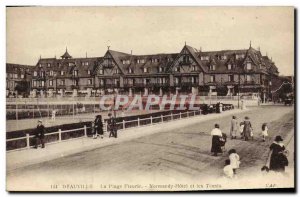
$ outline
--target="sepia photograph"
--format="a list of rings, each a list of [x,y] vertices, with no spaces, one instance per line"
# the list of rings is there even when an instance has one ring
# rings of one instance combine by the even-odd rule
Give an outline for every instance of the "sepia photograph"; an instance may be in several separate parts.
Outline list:
[[[277,191],[295,191],[295,169],[296,141],[295,136],[295,39],[295,7],[247,6],[242,7],[160,6],[123,6],[6,6],[6,104],[6,191],[11,192],[154,192],[177,191],[240,191],[256,190]]]

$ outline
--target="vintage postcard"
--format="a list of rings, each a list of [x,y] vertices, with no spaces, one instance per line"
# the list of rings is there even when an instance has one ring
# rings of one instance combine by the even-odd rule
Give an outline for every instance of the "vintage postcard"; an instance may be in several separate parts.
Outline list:
[[[272,191],[280,188],[295,192],[295,140],[294,136],[295,130],[294,29],[295,8],[291,7],[51,7],[44,6],[22,7],[7,6],[6,11],[6,185],[7,191],[147,191],[195,191],[265,189]]]

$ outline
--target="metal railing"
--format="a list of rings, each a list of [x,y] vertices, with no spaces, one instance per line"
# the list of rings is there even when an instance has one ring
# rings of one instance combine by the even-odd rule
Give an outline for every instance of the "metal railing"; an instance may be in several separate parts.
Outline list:
[[[125,130],[130,128],[146,126],[167,122],[175,120],[179,120],[185,118],[193,117],[194,116],[201,115],[201,110],[194,110],[196,111],[191,111],[175,113],[174,114],[172,113],[168,115],[152,116],[148,118],[138,118],[134,120],[124,121],[126,120],[116,123],[118,130]],[[48,144],[52,144],[73,139],[78,139],[80,138],[87,137],[87,129],[92,128],[85,125],[81,128],[72,129],[68,130],[62,130],[60,129],[56,132],[46,133],[45,136],[58,135],[58,140],[47,143]],[[15,151],[20,150],[29,149],[34,146],[30,146],[30,138],[34,138],[36,136],[34,135],[29,135],[27,132],[26,136],[22,137],[7,139],[6,138],[6,142],[10,142],[20,140],[26,140],[26,147],[19,148],[8,150],[7,152]],[[71,138],[62,140],[62,134],[64,133],[68,133],[78,131],[80,131],[81,129],[84,133],[84,135],[79,137]],[[108,132],[108,125],[106,121],[103,123],[104,132]],[[131,123],[135,123],[133,122],[137,123],[132,126],[128,126],[127,124]],[[146,120],[146,124],[141,123]],[[119,129],[118,126],[122,126]]]

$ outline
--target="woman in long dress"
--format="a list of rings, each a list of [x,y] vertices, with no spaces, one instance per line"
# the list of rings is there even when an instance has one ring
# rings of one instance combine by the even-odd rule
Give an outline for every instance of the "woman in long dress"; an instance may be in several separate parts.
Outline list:
[[[231,122],[231,126],[230,133],[231,139],[236,139],[238,128],[238,123],[236,119],[236,116],[233,116]]]
[[[221,145],[220,140],[221,137],[222,139],[222,133],[220,129],[219,130],[219,125],[217,124],[215,124],[215,128],[214,129],[213,128],[211,132],[212,140],[212,144],[211,151],[215,157],[218,153],[222,153]]]
[[[97,115],[95,122],[95,126],[97,131],[97,134],[100,135],[101,139],[103,139],[103,129],[102,116],[101,115]]]
[[[246,116],[245,118],[243,132],[244,137],[245,141],[249,141],[248,140],[251,136],[252,128],[251,121],[250,123],[249,117]]]
[[[270,160],[270,164],[269,169],[273,171],[280,172],[284,172],[285,170],[285,166],[289,165],[288,164],[288,161],[286,156],[284,155],[285,149],[285,147],[282,142],[284,140],[280,137],[282,136],[276,136],[274,142],[271,144],[270,149],[272,152]]]

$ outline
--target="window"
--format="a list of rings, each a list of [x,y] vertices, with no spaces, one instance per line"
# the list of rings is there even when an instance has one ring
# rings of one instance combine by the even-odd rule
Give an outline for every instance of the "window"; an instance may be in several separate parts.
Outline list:
[[[53,72],[52,69],[49,73],[50,76],[53,76]]]
[[[49,80],[49,86],[53,86],[53,80]]]
[[[186,55],[184,56],[183,57],[183,62],[185,63],[189,63],[189,57],[190,56]]]
[[[133,73],[133,72],[132,68],[128,68],[128,73],[131,73],[129,74]]]
[[[61,76],[63,76],[64,75],[64,71],[61,71]]]
[[[88,75],[91,75],[91,70],[89,70],[87,71]]]
[[[175,68],[176,73],[177,72],[180,72],[180,67],[179,66]]]
[[[93,83],[92,79],[88,79],[88,85],[92,85]]]
[[[153,63],[156,63],[160,61],[158,60],[160,59],[155,58],[151,59],[152,64]]]
[[[74,70],[73,73],[74,76],[78,76],[78,70]]]
[[[137,63],[145,63],[145,59],[137,59]]]
[[[213,71],[215,70],[215,65],[210,65],[209,69]]]
[[[74,86],[78,86],[78,80],[73,80],[73,84]]]
[[[33,86],[36,87],[37,85],[37,81],[33,81]]]
[[[100,79],[100,85],[104,85],[104,80],[102,79]]]
[[[246,75],[246,81],[249,82],[251,81],[251,75]]]
[[[81,62],[81,65],[84,66],[88,66],[89,64],[89,62]]]
[[[233,82],[234,80],[234,79],[233,75],[228,75],[228,80],[229,82]]]
[[[130,60],[123,60],[122,63],[125,64],[130,64]]]
[[[237,54],[236,57],[236,59],[241,59],[245,57],[244,54]]]
[[[215,82],[215,77],[216,76],[212,75],[210,77],[210,82]]]
[[[204,60],[209,60],[209,56],[201,56],[201,58],[199,59]]]
[[[13,74],[11,73],[9,74],[10,78],[13,78]]]
[[[41,86],[44,87],[45,83],[44,81],[40,81]]]
[[[226,60],[227,58],[227,56],[226,55],[222,55],[221,58],[221,60]]]
[[[252,69],[251,64],[249,61],[246,65],[246,69],[249,70],[251,70]]]
[[[41,62],[39,65],[40,69],[42,66]]]
[[[114,71],[115,74],[119,74],[120,73],[118,68],[117,67]]]
[[[158,71],[161,72],[163,72],[163,68],[162,67],[158,67]]]
[[[104,70],[102,69],[100,69],[99,72],[99,74],[103,75],[104,74]]]
[[[18,74],[14,74],[14,77],[15,79],[18,78]]]
[[[43,77],[45,76],[45,72],[44,71],[40,71],[40,76]]]
[[[34,76],[37,76],[37,71],[34,71]]]
[[[21,74],[21,79],[24,79],[24,74]]]
[[[47,63],[47,67],[51,67],[51,63]]]
[[[228,70],[231,70],[232,69],[232,65],[230,64],[227,65]]]
[[[69,62],[69,66],[73,66],[75,64],[73,62]]]
[[[144,67],[143,71],[144,73],[148,73],[148,68]]]
[[[175,84],[179,84],[179,78],[177,77],[175,77]]]
[[[192,71],[196,71],[196,66],[194,64],[192,67]]]
[[[65,80],[61,80],[60,83],[60,85],[65,85]]]

